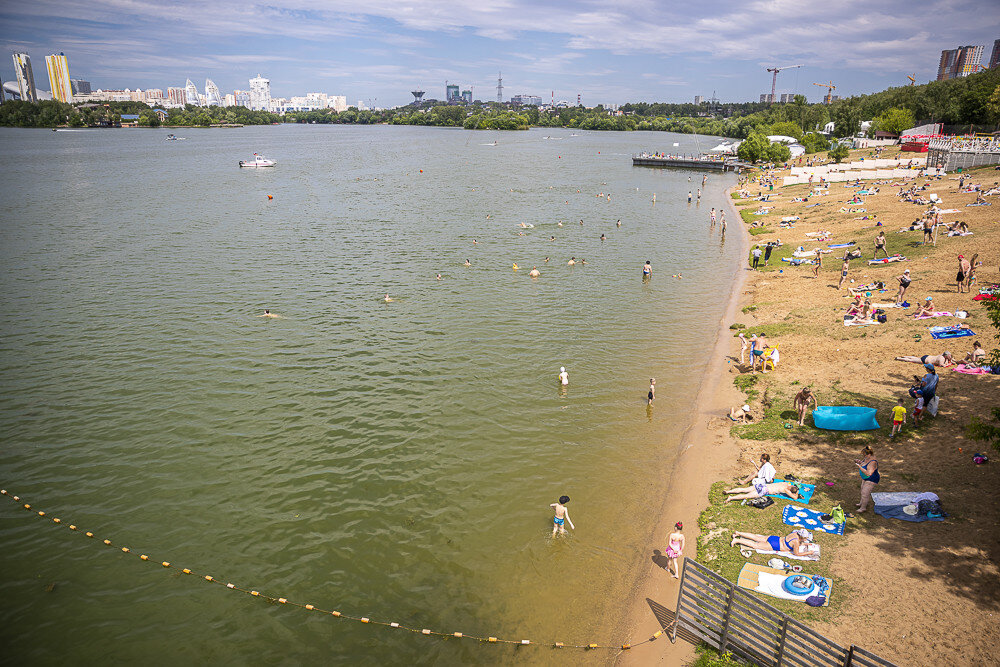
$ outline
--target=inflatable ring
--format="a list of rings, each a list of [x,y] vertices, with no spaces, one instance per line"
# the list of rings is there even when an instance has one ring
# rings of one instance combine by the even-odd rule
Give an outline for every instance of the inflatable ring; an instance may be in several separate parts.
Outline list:
[[[806,595],[812,592],[815,587],[814,581],[807,576],[799,574],[787,576],[782,585],[785,591],[794,595]]]

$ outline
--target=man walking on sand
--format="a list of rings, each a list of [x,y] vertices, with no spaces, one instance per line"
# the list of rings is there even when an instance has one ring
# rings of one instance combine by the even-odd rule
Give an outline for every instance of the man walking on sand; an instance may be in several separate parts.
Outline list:
[[[758,269],[758,265],[762,252],[759,246],[760,245],[756,245],[751,253],[753,258],[752,263],[752,269],[756,271]]]
[[[963,293],[963,285],[966,291],[967,293],[970,289],[966,279],[969,275],[972,268],[969,260],[965,259],[963,255],[958,255],[959,269],[956,278],[959,293]]]
[[[849,267],[849,257],[845,254],[843,261],[842,268],[842,272],[840,280],[838,284],[838,290],[842,289],[843,284],[847,279]]]

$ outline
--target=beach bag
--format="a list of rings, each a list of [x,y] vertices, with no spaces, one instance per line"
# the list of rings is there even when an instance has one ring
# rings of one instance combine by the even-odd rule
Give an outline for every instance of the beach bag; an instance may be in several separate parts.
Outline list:
[[[774,504],[774,499],[767,497],[760,497],[746,500],[746,505],[760,509],[763,509],[770,506]]]
[[[839,505],[833,507],[831,511],[831,522],[836,523],[845,523],[845,514],[843,509]]]
[[[824,605],[826,601],[826,597],[821,595],[817,595],[813,596],[809,596],[805,601],[807,605],[814,607],[819,607]]]
[[[987,463],[989,461],[988,457],[984,454],[980,453],[977,453],[973,455],[972,459],[975,464],[980,465]]]
[[[876,320],[880,323],[886,323],[887,321],[887,314],[884,312],[878,312],[876,315]]]

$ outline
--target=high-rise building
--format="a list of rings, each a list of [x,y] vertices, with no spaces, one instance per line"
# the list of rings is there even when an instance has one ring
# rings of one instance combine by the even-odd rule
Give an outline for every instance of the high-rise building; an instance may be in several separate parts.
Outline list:
[[[174,105],[184,106],[186,103],[186,92],[185,88],[177,87],[168,87],[167,91],[169,102]]]
[[[980,45],[969,45],[950,50],[942,50],[940,59],[937,80],[943,80],[967,76],[976,72],[980,66],[980,61],[984,47]]]
[[[258,74],[258,76],[249,80],[250,88],[250,108],[254,110],[269,110],[271,105],[270,81]]]
[[[472,90],[463,90],[461,93],[461,98],[464,103],[468,104],[472,104]]]
[[[236,106],[235,95],[233,94],[226,94],[223,99],[223,106],[228,107]]]
[[[241,106],[246,108],[250,108],[251,104],[250,92],[245,90],[233,90],[234,106]]]
[[[794,101],[794,93],[781,93],[779,99],[780,103],[790,103]]]
[[[348,107],[347,105],[346,96],[340,95],[342,96],[333,95],[335,96],[329,96],[328,101],[328,106],[338,113],[346,111]]]
[[[30,57],[24,53],[14,53],[12,57],[13,59],[20,96],[23,101],[33,102],[37,102],[38,98],[31,66]]]
[[[703,103],[705,98],[703,97],[705,96],[698,95],[694,96],[694,104],[699,105]]]
[[[771,94],[767,93],[760,95],[760,103],[769,103],[773,102],[773,98]]]
[[[511,103],[518,105],[530,105],[541,106],[542,102],[542,98],[539,96],[521,94],[511,97]]]
[[[207,102],[207,106],[222,106],[223,103],[221,94],[219,88],[210,79],[206,79],[205,87]]]
[[[68,62],[66,57],[63,53],[46,56],[46,63],[51,90],[54,99],[63,102],[71,102],[73,94],[69,75]]]
[[[164,97],[162,89],[147,89],[141,93],[140,100],[149,104],[155,104],[163,101]]]
[[[70,79],[72,91],[74,95],[89,95],[92,91],[91,83],[89,81],[78,79]]]
[[[992,53],[989,61],[988,68],[992,69],[1000,66],[1000,38],[994,41]]]
[[[200,106],[200,96],[194,83],[189,79],[186,80],[185,91],[186,103]]]
[[[453,102],[460,101],[460,96],[459,85],[447,84],[446,87],[446,95],[445,102]]]

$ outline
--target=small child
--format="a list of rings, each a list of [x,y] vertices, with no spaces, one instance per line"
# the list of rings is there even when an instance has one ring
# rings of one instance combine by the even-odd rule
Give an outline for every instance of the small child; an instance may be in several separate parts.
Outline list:
[[[685,543],[685,538],[681,531],[683,527],[682,521],[675,524],[675,531],[668,536],[668,544],[665,550],[666,555],[670,560],[666,569],[670,572],[674,578],[679,578],[679,572],[677,559],[683,555],[683,550]],[[670,564],[673,564],[673,571],[670,570]]]
[[[923,411],[925,404],[924,398],[920,393],[916,394],[914,409],[913,414],[913,422],[915,427],[919,425],[920,417]]]
[[[558,502],[550,504],[550,507],[554,508],[555,514],[553,521],[553,537],[558,532],[566,534],[564,523],[568,522],[571,528],[576,529],[569,516],[566,505],[570,500],[569,496],[564,495],[560,497]]]
[[[655,397],[655,386],[656,382],[654,378],[651,378],[648,392],[647,401],[647,405],[651,405]]]
[[[905,424],[906,412],[904,405],[904,398],[898,398],[898,404],[892,408],[893,427],[890,436],[892,438],[901,430],[901,426],[904,422]]]

